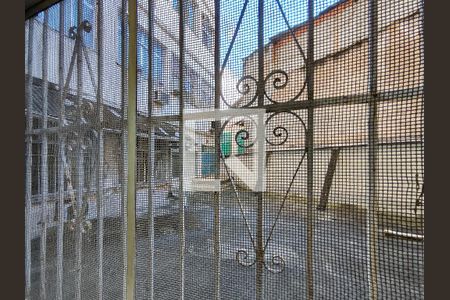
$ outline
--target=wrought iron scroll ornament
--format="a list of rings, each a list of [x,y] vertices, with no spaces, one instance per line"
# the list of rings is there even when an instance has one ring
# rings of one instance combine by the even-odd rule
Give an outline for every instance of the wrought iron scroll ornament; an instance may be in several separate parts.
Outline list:
[[[264,94],[264,98],[274,104],[281,103],[281,101],[277,101],[269,92],[269,88],[275,91],[284,89],[288,86],[290,79],[287,72],[280,69],[276,69],[267,74],[261,83],[252,75],[245,75],[236,83],[236,89],[241,98],[246,96],[250,99],[244,103],[238,100],[231,104],[225,97],[221,90],[221,98],[225,105],[231,108],[250,108],[257,100],[259,95]],[[299,171],[301,165],[306,155],[306,150],[301,157],[277,212],[275,220],[265,241],[263,252],[266,254],[268,247],[294,181]],[[221,152],[221,160],[223,164],[227,175],[230,179],[235,196],[238,202],[239,208],[244,221],[247,233],[251,241],[253,249],[256,254],[256,244],[243,209],[242,203],[235,184],[234,178],[230,175],[230,170],[225,161],[223,152]],[[286,143],[289,137],[289,131],[285,126],[277,125],[272,129],[270,134],[265,139],[268,144],[272,146],[280,146]],[[239,18],[221,68],[221,77],[230,57],[231,52],[233,48],[247,8],[249,0],[245,0]],[[273,254],[269,260],[264,259],[264,266],[270,273],[281,273],[285,268],[286,264],[285,260],[281,255]],[[247,148],[254,147],[257,137],[252,138],[248,129],[241,129],[235,135],[234,139],[237,145],[241,147]],[[275,0],[290,34],[303,60],[306,65],[306,56],[293,30],[288,21],[285,13],[279,0]],[[248,249],[239,249],[236,253],[236,259],[239,264],[246,267],[252,267],[256,262],[256,257],[251,257]],[[298,121],[303,128],[306,136],[307,129],[305,123],[299,115],[293,111],[286,110],[273,113],[266,119],[265,124],[266,130],[271,121],[278,115],[283,114],[290,114]],[[305,78],[299,91],[290,99],[283,99],[283,103],[297,101],[305,90],[307,83]],[[227,119],[223,124],[220,130],[221,135],[231,119]]]
[[[225,105],[231,108],[243,108],[250,107],[257,100],[259,93],[264,93],[265,97],[272,103],[276,104],[282,102],[276,100],[268,91],[269,86],[275,90],[281,90],[286,88],[289,84],[290,78],[287,72],[281,69],[276,69],[266,75],[260,87],[262,91],[258,91],[258,81],[254,76],[247,74],[240,78],[236,84],[236,89],[242,100],[242,97],[249,96],[251,92],[253,92],[249,101],[242,103],[238,100],[231,104],[221,91],[221,98]],[[246,0],[241,11],[238,21],[221,67],[221,77],[227,65],[246,11],[249,0]],[[279,0],[275,0],[290,34],[301,56],[304,66],[306,63],[306,55],[297,38],[288,20]],[[283,99],[283,103],[297,101],[305,90],[307,84],[306,75],[300,89],[291,99]]]
[[[73,175],[70,157],[74,157],[77,151],[81,151],[81,153],[91,153],[90,157],[95,157],[95,141],[97,134],[96,130],[91,126],[95,119],[96,113],[94,103],[87,101],[83,101],[77,105],[68,105],[64,102],[60,106],[65,109],[65,118],[64,122],[75,122],[79,125],[77,130],[65,134],[63,146],[63,155],[62,160],[65,180],[67,185],[71,214],[69,221],[69,228],[72,230],[80,229],[83,234],[92,228],[91,222],[87,219],[88,201],[86,195],[83,195],[81,208],[77,206],[75,192],[72,181]],[[83,20],[78,27],[74,26],[70,28],[68,34],[70,38],[75,40],[75,42],[71,58],[68,72],[63,89],[63,102],[66,101],[70,83],[72,79],[76,57],[84,54],[91,80],[92,87],[97,91],[93,73],[92,66],[83,43],[82,32],[90,33],[92,29],[92,25],[87,20]],[[90,184],[88,184],[88,195],[90,191]]]
[[[284,195],[280,206],[276,214],[275,220],[271,227],[267,238],[264,245],[264,253],[266,253],[270,242],[293,184],[306,155],[306,150],[302,156],[291,179],[287,190]],[[246,231],[252,243],[253,250],[256,251],[256,244],[247,219],[244,213],[243,205],[238,192],[235,181],[225,160],[225,156],[221,148],[221,160],[225,168],[226,173],[229,178],[232,185],[233,191],[238,203],[241,214],[244,220]],[[289,137],[289,132],[287,128],[283,126],[275,126],[270,135],[266,137],[265,141],[272,146],[279,146],[285,144]],[[252,137],[249,129],[241,129],[235,133],[234,139],[237,145],[241,147],[249,148],[254,146],[258,136]],[[284,259],[281,255],[273,254],[270,260],[264,260],[264,267],[272,273],[280,273],[285,269],[286,263]],[[253,266],[256,262],[256,258],[252,257],[247,249],[238,249],[236,253],[236,259],[239,264],[246,267]],[[296,112],[290,111],[279,111],[271,114],[265,121],[265,127],[268,128],[269,123],[273,121],[275,117],[281,114],[288,114],[294,116],[306,133],[307,128],[305,123],[301,117]],[[220,130],[222,135],[226,127],[230,122],[231,118],[225,121]],[[254,126],[256,124],[253,119],[249,118]]]

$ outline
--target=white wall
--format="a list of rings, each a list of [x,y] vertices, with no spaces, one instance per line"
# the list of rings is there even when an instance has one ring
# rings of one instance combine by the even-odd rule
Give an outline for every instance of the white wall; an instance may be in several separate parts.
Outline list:
[[[124,85],[121,81],[121,67],[118,60],[118,26],[121,1],[116,0],[112,1],[104,1],[104,19],[103,28],[104,48],[102,52],[104,61],[104,76],[103,80],[104,90],[104,103],[117,108],[121,107],[121,89]],[[155,36],[157,40],[167,47],[167,52],[165,64],[164,85],[160,90],[170,94],[171,90],[170,73],[170,52],[178,53],[178,14],[172,7],[172,0],[157,0],[155,4],[156,21]],[[201,37],[201,21],[200,16],[197,21],[199,30],[194,34],[186,27],[186,61],[188,65],[213,85],[213,53],[202,44]],[[48,78],[49,82],[57,84],[59,80],[58,66],[59,46],[59,32],[49,28],[48,33],[48,54],[49,58],[48,71]],[[42,78],[42,54],[43,26],[42,22],[35,20],[34,25],[33,48],[33,77]],[[85,98],[95,100],[94,86],[92,85],[85,58],[83,56],[83,93]],[[140,112],[147,113],[147,79],[138,81],[138,108]],[[64,78],[66,78],[75,41],[66,37],[64,43],[64,67],[65,71]],[[138,24],[144,28],[148,28],[147,12],[145,11],[146,1],[140,1],[138,5]],[[97,59],[98,49],[88,49],[88,56],[92,66],[96,85],[97,75]],[[199,11],[198,17],[202,13],[208,14],[212,24],[214,21],[214,17],[206,5],[198,5]],[[70,93],[76,95],[77,75],[75,67],[70,86]],[[28,41],[28,26],[25,25],[25,42]],[[170,110],[173,114],[178,106],[171,103]],[[172,102],[177,101],[176,97],[171,97]],[[92,32],[96,36],[96,29]],[[165,113],[163,109],[158,113]],[[25,70],[28,74],[27,64]],[[29,47],[26,43],[25,48]]]

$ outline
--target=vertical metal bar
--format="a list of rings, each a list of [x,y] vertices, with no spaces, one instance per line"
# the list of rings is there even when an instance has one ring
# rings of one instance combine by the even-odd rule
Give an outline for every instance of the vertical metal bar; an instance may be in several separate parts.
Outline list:
[[[154,137],[155,139],[154,129],[152,121],[154,91],[153,78],[153,57],[154,35],[154,1],[150,0],[148,2],[148,31],[149,29],[148,38],[148,62],[149,66],[148,77],[148,137],[148,153],[147,166],[148,174],[147,172],[148,190],[148,218],[149,226],[148,230],[149,244],[148,275],[148,281],[149,285],[148,288],[149,292],[148,299],[153,300],[154,298],[154,233],[153,196],[152,192],[153,188],[154,152],[155,148]]]
[[[58,129],[58,196],[57,207],[58,205],[57,244],[57,262],[56,267],[57,271],[56,294],[56,300],[62,300],[63,294],[63,246],[64,224],[64,136],[63,132],[65,114],[64,97],[64,18],[64,3],[60,3],[59,16],[59,60],[58,64],[59,72],[58,76],[59,84],[60,90],[59,88],[60,105]]]
[[[378,140],[377,107],[377,62],[378,30],[377,0],[370,0],[368,4],[369,17],[368,15],[369,37],[368,41],[369,49],[369,58],[368,56],[369,71],[368,78],[370,99],[369,106],[368,127],[369,147],[368,151],[369,175],[369,198],[367,218],[368,250],[368,267],[369,289],[369,299],[373,300],[377,299],[378,282],[377,278],[378,256],[377,258],[378,246],[378,209],[377,188],[376,184],[377,176],[377,163],[378,159],[377,146]]]
[[[307,238],[306,268],[307,286],[306,291],[308,300],[312,300],[314,296],[313,271],[313,240],[314,236],[313,199],[313,190],[314,150],[314,80],[314,0],[308,0],[308,36],[306,76],[307,76],[308,94],[308,100],[310,104],[308,107],[308,129],[306,137],[307,153]]]
[[[221,241],[221,232],[220,228],[221,224],[220,217],[221,209],[221,195],[219,191],[214,192],[214,237],[213,235],[214,243],[214,265],[215,299],[220,300],[220,280],[221,276],[220,272],[221,266],[221,253],[220,249]],[[219,110],[220,108],[221,87],[220,62],[220,0],[214,0],[215,10],[215,16],[214,57],[215,95],[214,104],[215,110]],[[215,179],[220,181],[220,158],[221,154],[220,143],[220,132],[221,124],[220,120],[215,120],[215,143],[216,157],[215,164],[216,170]]]
[[[127,122],[128,140],[127,149],[128,147],[127,156],[128,167],[127,178],[128,182],[127,187],[127,276],[127,300],[134,300],[135,294],[135,276],[136,254],[135,236],[136,218],[135,209],[136,211],[136,121],[137,76],[137,0],[128,0],[128,10],[129,14],[128,19],[129,26],[128,63],[128,101]]]
[[[42,137],[41,166],[41,175],[40,179],[42,188],[41,193],[41,222],[42,230],[40,242],[40,293],[41,299],[47,299],[46,286],[46,275],[47,263],[46,259],[47,237],[47,211],[48,189],[48,135],[46,131],[48,124],[48,21],[49,13],[46,9],[44,13],[43,38],[42,69],[42,78],[43,82],[42,87],[43,102],[42,115],[42,130],[43,128]]]
[[[84,156],[81,147],[82,140],[80,139],[77,141],[79,142],[77,152],[76,175],[77,179],[76,196],[76,210],[75,218],[76,222],[75,233],[75,287],[75,299],[79,300],[81,299],[82,267],[82,233],[82,216],[83,190],[84,178],[83,174]]]
[[[127,213],[126,209],[127,205],[127,159],[126,155],[127,151],[127,141],[126,120],[128,104],[127,103],[127,61],[126,52],[127,54],[126,45],[128,44],[127,35],[128,30],[127,29],[128,23],[126,22],[127,18],[127,0],[122,0],[121,5],[121,26],[122,30],[121,35],[121,72],[121,111],[122,115],[121,134],[122,158],[120,174],[121,182],[121,196],[122,202],[121,206],[122,228],[123,258],[122,289],[122,299],[126,299],[127,294],[127,263],[128,259],[127,252]]]
[[[256,245],[256,299],[258,300],[263,299],[263,282],[264,260],[263,221],[264,223],[263,192],[257,192],[257,222]],[[264,106],[264,0],[258,0],[258,107],[260,108]]]
[[[184,145],[184,118],[183,114],[184,106],[184,80],[185,72],[184,74],[185,54],[185,31],[184,0],[179,0],[179,60],[180,58],[179,67],[179,73],[180,77],[179,86],[179,112],[180,116],[179,133],[179,158],[183,161]],[[185,278],[185,202],[185,197],[183,189],[183,176],[184,170],[183,163],[181,163],[181,169],[179,183],[179,217],[180,215],[179,224],[179,236],[180,242],[179,246],[180,262],[180,299],[184,300]]]
[[[420,24],[420,39],[423,41],[420,43],[424,43],[424,0],[421,0],[419,4],[419,8]],[[421,49],[421,60],[423,63],[423,49]]]
[[[25,299],[30,299],[31,281],[31,205],[32,183],[32,135],[30,134],[32,129],[33,99],[33,49],[34,19],[32,18],[28,20],[28,47],[27,51],[28,55],[27,60],[27,66],[28,74],[27,79],[26,94],[27,98],[26,99],[27,103],[26,128],[27,133],[26,138],[26,164],[25,207],[25,283]]]
[[[153,196],[152,191],[154,187],[154,163],[155,157],[154,153],[155,149],[155,131],[153,126],[151,126],[148,134],[149,136],[149,140],[148,145],[149,149],[148,156],[148,173],[147,177],[149,187],[148,190],[148,215],[149,227],[148,231],[149,241],[149,257],[148,262],[149,266],[148,277],[149,284],[148,288],[149,294],[147,298],[151,300],[154,299],[154,254],[155,250],[154,237],[154,215]]]
[[[81,300],[82,264],[82,223],[83,189],[84,185],[83,170],[84,158],[82,146],[83,140],[81,127],[82,125],[82,110],[83,84],[83,65],[82,58],[83,36],[83,31],[80,27],[82,22],[83,12],[83,1],[78,1],[77,10],[77,36],[78,44],[76,44],[77,72],[77,115],[79,128],[78,129],[78,140],[76,154],[76,178],[77,176],[76,185],[76,211],[75,218],[76,222],[75,233],[75,268],[76,272],[75,279],[75,296],[76,300]]]
[[[97,234],[98,246],[97,250],[98,270],[98,299],[103,300],[103,247],[104,229],[103,192],[104,187],[103,176],[104,154],[103,110],[103,81],[104,77],[103,36],[103,1],[97,1],[97,24],[96,28],[97,32],[97,61],[98,65],[97,76],[97,110],[98,114],[97,119],[98,144],[97,161],[97,176],[96,180],[97,200]]]

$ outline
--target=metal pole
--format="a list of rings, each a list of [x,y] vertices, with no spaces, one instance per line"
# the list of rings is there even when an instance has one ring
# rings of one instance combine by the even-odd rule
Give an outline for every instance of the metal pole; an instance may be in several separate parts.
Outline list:
[[[183,161],[184,133],[184,122],[183,118],[184,100],[184,77],[185,73],[183,73],[185,61],[185,43],[184,12],[183,5],[185,1],[183,0],[179,0],[179,56],[180,60],[179,65],[179,74],[180,78],[179,85],[179,113],[180,117],[179,130],[179,158]],[[179,220],[180,256],[180,299],[184,300],[185,278],[184,276],[185,270],[185,208],[184,204],[183,177],[184,170],[182,162],[179,182],[179,214],[180,218]]]
[[[44,131],[42,134],[41,169],[40,179],[42,188],[41,193],[41,222],[42,230],[40,242],[40,293],[41,299],[46,299],[47,295],[46,290],[46,275],[47,263],[46,259],[47,237],[47,211],[48,189],[48,136],[45,130],[48,124],[48,20],[49,14],[47,9],[44,13],[43,38],[42,69],[42,78],[43,82],[42,87],[43,102],[42,115],[42,127]]]
[[[27,103],[26,128],[27,132],[26,139],[26,171],[25,200],[25,275],[25,299],[30,299],[31,281],[31,206],[32,182],[32,136],[30,133],[32,129],[33,122],[32,118],[33,102],[33,50],[34,20],[29,18],[28,25],[28,47],[27,68],[28,72],[26,89]]]
[[[257,200],[257,222],[256,245],[256,299],[259,300],[263,299],[263,282],[264,260],[264,252],[263,229],[264,214],[263,207],[263,192],[257,192],[258,199]],[[258,108],[264,107],[264,0],[258,0]]]
[[[58,201],[56,205],[58,205],[57,244],[57,266],[56,299],[62,300],[63,294],[63,248],[64,226],[64,135],[63,133],[65,109],[64,104],[64,50],[64,4],[61,2],[59,13],[60,13],[59,20],[60,24],[59,33],[59,77],[60,109],[59,113],[58,134]]]
[[[154,91],[153,80],[153,56],[154,34],[154,1],[150,0],[148,2],[148,10],[149,8],[148,19],[149,36],[148,43],[148,63],[149,65],[148,80],[148,156],[147,165],[148,173],[147,177],[148,185],[148,217],[149,227],[148,231],[149,241],[148,277],[149,287],[148,285],[149,294],[148,299],[153,300],[154,298],[154,235],[153,196],[152,192],[153,188],[154,153],[155,148],[154,137],[155,139],[154,129],[152,121]]]
[[[308,129],[306,137],[307,153],[307,241],[306,270],[307,286],[306,291],[308,300],[312,300],[314,296],[313,271],[313,243],[314,223],[313,196],[313,191],[314,149],[314,67],[314,0],[308,0],[308,37],[307,60],[307,74],[306,72],[308,88],[308,101],[310,104],[308,108]]]
[[[104,228],[104,224],[103,220],[104,216],[103,206],[104,208],[103,195],[104,184],[103,179],[104,152],[103,121],[103,81],[104,77],[103,42],[103,1],[97,1],[97,27],[96,25],[97,32],[97,60],[98,66],[97,75],[97,110],[98,114],[97,121],[98,143],[98,148],[97,159],[98,163],[97,168],[97,176],[96,180],[97,186],[97,227],[98,251],[97,255],[98,265],[98,296],[99,300],[103,300],[103,248]]]
[[[220,272],[221,266],[221,253],[220,249],[221,241],[221,233],[220,228],[221,220],[220,216],[221,210],[220,211],[221,203],[221,195],[219,191],[214,192],[214,251],[215,297],[216,300],[220,300],[220,280],[221,276]],[[221,85],[221,79],[220,70],[221,66],[220,61],[220,0],[215,0],[215,25],[214,48],[214,64],[215,86],[215,96],[214,103],[215,110],[220,110]],[[220,143],[220,132],[221,124],[220,120],[214,120],[215,128],[215,139],[216,161],[215,159],[216,172],[215,179],[220,181],[220,158],[221,154]]]
[[[369,146],[368,154],[369,172],[369,191],[367,221],[368,249],[368,267],[369,289],[369,299],[373,300],[377,300],[378,281],[377,277],[378,259],[377,255],[378,249],[378,218],[377,214],[378,210],[377,187],[376,185],[377,175],[377,167],[378,155],[377,151],[378,135],[377,112],[377,62],[378,30],[377,0],[369,0],[369,14],[368,18],[369,22],[369,37],[368,41],[369,47],[369,55],[368,59],[369,69],[368,79],[369,83],[369,92],[371,96],[369,104],[368,128]]]
[[[419,4],[419,9],[420,25],[420,35],[421,43],[424,43],[424,0],[421,0]],[[421,54],[421,59],[422,63],[424,61],[423,52],[423,47],[422,45]]]
[[[123,258],[122,289],[122,299],[126,299],[127,295],[127,263],[128,259],[127,252],[127,213],[126,209],[127,205],[127,159],[126,155],[127,151],[127,141],[126,120],[128,104],[127,103],[127,69],[126,44],[128,43],[127,36],[127,21],[126,12],[127,0],[122,0],[121,9],[121,26],[122,30],[121,35],[121,80],[121,113],[122,111],[121,141],[122,151],[120,176],[121,180],[121,193],[122,203],[121,208],[122,224],[122,228]]]
[[[83,31],[80,27],[82,22],[83,13],[83,1],[78,1],[77,11],[77,22],[78,26],[76,39],[78,40],[78,44],[76,43],[77,73],[77,106],[78,124],[80,127],[78,130],[78,138],[76,156],[76,175],[77,179],[76,196],[76,214],[74,214],[75,220],[75,269],[76,273],[75,278],[75,296],[76,300],[81,300],[82,262],[82,215],[84,178],[83,177],[83,160],[84,158],[82,146],[83,140],[81,127],[82,123],[82,112],[83,82],[83,67],[82,58],[83,36]]]
[[[135,294],[135,276],[136,254],[135,236],[136,218],[136,146],[136,109],[137,87],[137,0],[128,0],[128,9],[129,15],[128,20],[129,26],[128,81],[128,100],[127,123],[128,138],[127,149],[128,147],[127,156],[128,167],[127,178],[128,182],[127,187],[127,285],[127,300],[134,300]]]

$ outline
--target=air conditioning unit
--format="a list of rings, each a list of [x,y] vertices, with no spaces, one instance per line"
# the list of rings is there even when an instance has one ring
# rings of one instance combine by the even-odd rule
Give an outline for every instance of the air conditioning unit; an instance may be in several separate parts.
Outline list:
[[[154,97],[153,99],[155,103],[161,106],[163,105],[167,105],[169,101],[169,95],[165,92],[157,90],[155,90],[154,93]]]

